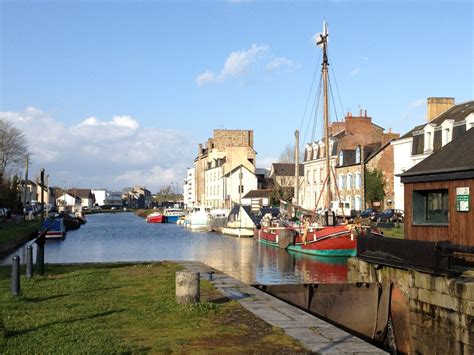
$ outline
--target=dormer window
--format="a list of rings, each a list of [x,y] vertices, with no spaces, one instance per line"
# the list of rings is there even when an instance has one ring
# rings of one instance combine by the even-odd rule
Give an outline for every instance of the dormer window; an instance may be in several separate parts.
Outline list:
[[[447,119],[441,124],[441,130],[442,128],[441,135],[441,146],[445,146],[447,144],[453,139],[454,121],[455,120]]]
[[[427,124],[424,129],[424,147],[423,152],[426,153],[431,153],[433,150],[433,143],[434,129],[434,125],[428,124]]]
[[[355,163],[360,164],[361,158],[360,146],[358,146],[356,147],[355,156]]]
[[[339,154],[339,166],[343,166],[343,151],[341,150]]]

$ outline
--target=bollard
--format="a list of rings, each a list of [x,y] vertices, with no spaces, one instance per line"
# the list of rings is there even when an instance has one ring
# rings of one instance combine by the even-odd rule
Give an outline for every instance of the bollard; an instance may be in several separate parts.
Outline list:
[[[176,274],[176,302],[179,304],[189,304],[196,303],[200,301],[200,276],[199,272],[177,271]]]
[[[37,253],[36,262],[39,276],[40,275],[44,275],[44,242],[41,242],[37,243]]]
[[[20,260],[19,256],[15,255],[12,259],[12,271],[11,288],[11,292],[13,296],[18,296],[20,293]]]
[[[27,248],[27,252],[26,275],[27,278],[31,278],[33,275],[33,248],[30,244]]]
[[[211,281],[213,280],[213,277],[214,271],[208,271],[208,280]]]

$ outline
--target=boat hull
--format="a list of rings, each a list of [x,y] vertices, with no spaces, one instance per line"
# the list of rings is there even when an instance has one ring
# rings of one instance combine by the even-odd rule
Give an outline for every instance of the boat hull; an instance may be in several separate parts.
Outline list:
[[[177,223],[180,218],[181,217],[177,215],[175,216],[165,216],[166,223]]]
[[[62,239],[65,237],[66,231],[64,223],[65,222],[61,219],[47,219],[43,221],[43,229],[47,229],[48,227],[48,230],[45,235],[46,240],[47,239]]]
[[[158,215],[149,215],[147,218],[147,222],[150,223],[164,223],[164,216],[160,214]]]
[[[284,246],[285,249],[296,252],[320,256],[340,256],[347,257],[356,255],[356,238],[346,226],[336,226],[334,227],[326,227],[317,231],[313,230],[308,231],[306,238],[301,233],[295,232],[291,241]],[[279,234],[270,232],[264,229],[260,229],[258,238],[259,242],[277,247],[283,247],[279,239]]]

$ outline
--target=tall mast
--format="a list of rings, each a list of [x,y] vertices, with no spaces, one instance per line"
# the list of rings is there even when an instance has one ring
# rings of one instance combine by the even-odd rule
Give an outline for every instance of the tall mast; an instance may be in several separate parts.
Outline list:
[[[330,210],[331,193],[330,188],[331,182],[330,159],[329,130],[329,118],[328,87],[328,68],[329,64],[327,55],[328,33],[328,29],[325,21],[323,24],[323,33],[317,35],[317,45],[321,47],[323,51],[322,74],[323,84],[324,106],[324,135],[325,147],[326,169],[327,179],[325,189],[325,197],[326,207]]]

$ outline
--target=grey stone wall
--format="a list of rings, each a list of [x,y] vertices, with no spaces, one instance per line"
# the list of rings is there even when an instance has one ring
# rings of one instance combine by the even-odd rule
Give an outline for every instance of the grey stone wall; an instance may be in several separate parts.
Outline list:
[[[470,270],[457,277],[438,276],[420,272],[384,266],[376,270],[373,265],[356,258],[351,258],[348,262],[348,282],[391,282],[405,296],[409,311],[409,327],[407,331],[409,335],[410,353],[419,354],[474,354],[474,270]]]

